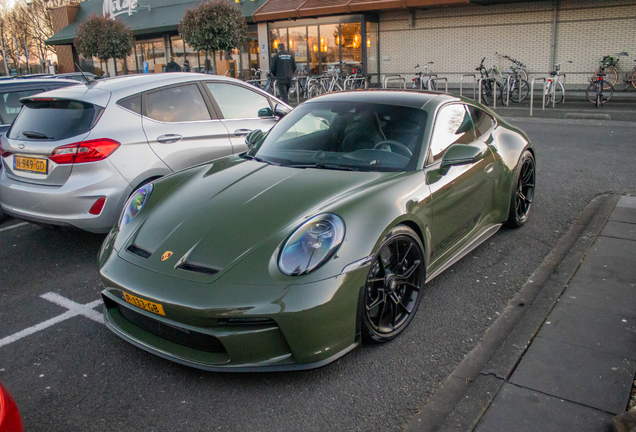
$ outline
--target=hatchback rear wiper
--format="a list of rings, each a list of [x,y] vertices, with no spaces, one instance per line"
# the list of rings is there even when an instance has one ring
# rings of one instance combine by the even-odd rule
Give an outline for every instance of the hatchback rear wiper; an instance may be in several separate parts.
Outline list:
[[[22,134],[23,135],[28,138],[41,139],[54,139],[54,138],[38,132],[28,131],[23,131]]]

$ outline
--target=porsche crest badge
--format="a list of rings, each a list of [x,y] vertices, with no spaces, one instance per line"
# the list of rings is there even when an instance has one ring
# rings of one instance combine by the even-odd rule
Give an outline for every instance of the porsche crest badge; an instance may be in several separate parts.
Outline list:
[[[173,254],[174,253],[170,251],[166,251],[161,257],[161,261],[164,261],[170,258]]]

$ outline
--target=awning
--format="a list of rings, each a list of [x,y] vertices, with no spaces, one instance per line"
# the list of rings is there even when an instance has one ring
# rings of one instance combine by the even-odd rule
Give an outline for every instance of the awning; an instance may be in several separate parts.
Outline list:
[[[542,0],[269,0],[253,13],[252,18],[255,22],[272,21],[290,19],[336,15],[365,12],[430,7],[454,5],[473,4],[487,5],[535,1]]]
[[[115,13],[119,13],[116,18],[121,20],[131,28],[135,36],[144,34],[161,33],[177,30],[179,23],[185,14],[186,10],[196,8],[203,0],[186,1],[170,0],[87,0],[81,4],[73,22],[55,34],[45,42],[50,45],[63,45],[72,44],[75,37],[77,25],[89,18],[94,14],[103,15],[104,6],[108,11],[108,1],[113,1],[120,6],[119,10],[115,9]],[[255,10],[262,5],[266,0],[243,1],[237,4],[233,0],[229,2],[238,7],[248,22],[252,21],[251,17]],[[120,7],[128,4],[134,4],[129,16],[129,7]]]

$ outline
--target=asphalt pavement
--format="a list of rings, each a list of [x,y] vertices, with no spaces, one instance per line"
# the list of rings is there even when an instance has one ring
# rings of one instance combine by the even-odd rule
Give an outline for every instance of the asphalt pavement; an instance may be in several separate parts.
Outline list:
[[[448,379],[466,386],[468,374],[455,381],[465,359],[482,350],[489,334],[497,334],[500,344],[489,346],[489,353],[507,345],[522,351],[526,347],[505,341],[520,328],[500,318],[514,315],[517,322],[539,303],[539,291],[553,277],[566,277],[557,271],[561,263],[578,264],[565,258],[579,239],[594,240],[584,232],[612,193],[630,191],[636,186],[633,166],[636,124],[619,121],[516,118],[512,121],[526,131],[537,149],[537,193],[528,223],[519,230],[504,229],[426,286],[419,312],[405,333],[387,345],[361,347],[325,368],[298,373],[224,374],[202,372],[158,358],[119,339],[93,318],[100,289],[95,258],[103,237],[79,232],[53,231],[15,221],[0,223],[0,342],[0,379],[14,395],[29,431],[190,430],[344,431],[363,430],[394,431],[409,427],[443,393]],[[505,375],[486,374],[486,379],[493,377],[515,387]],[[455,402],[437,424],[452,419],[452,408],[459,407]],[[527,296],[523,307],[518,304],[527,293],[536,295],[534,302]],[[477,380],[485,367],[475,368]],[[512,359],[519,351],[512,350],[508,358]]]

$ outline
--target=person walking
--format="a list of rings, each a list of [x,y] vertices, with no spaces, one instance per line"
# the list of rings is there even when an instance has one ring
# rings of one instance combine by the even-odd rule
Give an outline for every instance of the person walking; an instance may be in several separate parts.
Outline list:
[[[165,72],[181,72],[181,68],[178,63],[175,62],[174,57],[171,57],[170,60],[171,60],[167,65],[165,69]]]
[[[296,65],[295,60],[289,53],[285,51],[285,47],[283,43],[280,43],[277,48],[278,52],[273,57],[270,71],[277,81],[281,100],[286,103],[289,103],[288,96],[289,87],[291,86],[293,76],[296,70]]]
[[[183,70],[181,71],[186,72],[190,72],[191,70],[189,63],[189,62],[186,58],[184,61]]]

